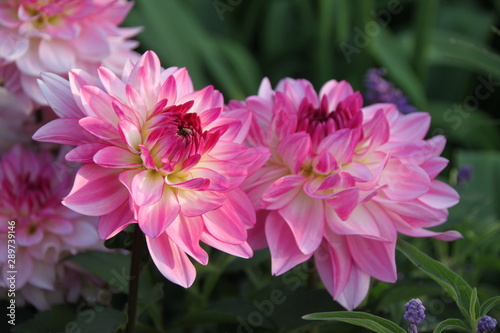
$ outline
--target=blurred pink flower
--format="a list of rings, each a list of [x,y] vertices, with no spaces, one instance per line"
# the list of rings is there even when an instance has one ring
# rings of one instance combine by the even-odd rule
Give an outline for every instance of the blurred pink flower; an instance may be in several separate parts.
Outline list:
[[[156,53],[147,51],[135,65],[128,66],[120,79],[105,67],[98,68],[100,83],[92,80],[86,72],[75,70],[70,72],[68,81],[51,74],[42,74],[41,88],[50,105],[60,117],[41,128],[34,136],[36,140],[78,146],[66,156],[66,160],[85,164],[78,171],[73,189],[63,202],[68,207],[83,214],[100,217],[98,232],[102,238],[110,238],[132,223],[137,223],[145,234],[148,247],[155,264],[166,278],[187,288],[193,283],[196,271],[187,254],[203,265],[208,263],[208,254],[198,245],[200,241],[231,254],[249,258],[253,253],[246,241],[247,229],[255,224],[255,211],[247,196],[239,187],[247,175],[264,163],[267,156],[267,148],[247,148],[241,144],[249,128],[251,116],[247,109],[237,110],[221,114],[224,104],[222,95],[210,86],[196,92],[186,69],[169,68],[163,71]]]
[[[135,41],[126,40],[138,33],[141,29],[135,28],[118,28],[134,3],[122,0],[0,0],[0,67],[9,63],[15,63],[21,76],[21,82],[24,93],[40,105],[47,105],[36,83],[37,78],[41,72],[51,72],[63,75],[67,73],[70,69],[77,68],[92,72],[101,64],[116,64],[120,69],[129,57],[139,58],[137,54],[131,50],[138,45]]]
[[[229,104],[229,109],[247,107],[255,116],[246,142],[251,146],[269,147],[272,156],[261,169],[247,179],[242,186],[260,212],[256,227],[251,230],[249,241],[254,249],[269,246],[272,258],[272,273],[279,275],[314,256],[320,277],[333,297],[348,310],[358,306],[367,294],[371,276],[386,282],[396,282],[395,247],[397,232],[414,237],[434,237],[444,240],[453,240],[462,236],[454,231],[439,233],[424,229],[442,224],[448,217],[448,208],[459,202],[458,194],[449,186],[434,179],[449,162],[440,156],[446,141],[441,135],[424,141],[431,119],[427,113],[400,114],[393,104],[376,104],[362,108],[362,97],[346,82],[328,81],[318,94],[307,80],[283,79],[273,91],[268,80],[264,78],[257,96],[248,97],[244,103],[234,101]]]
[[[7,251],[8,227],[7,221],[15,221],[15,226],[9,230],[14,231],[16,252],[15,257],[17,301],[30,303],[40,310],[48,309],[53,304],[76,301],[84,284],[82,280],[85,275],[69,264],[60,260],[69,255],[91,249],[103,249],[102,241],[96,233],[97,218],[83,216],[63,206],[60,200],[69,192],[74,172],[62,161],[58,161],[48,152],[34,153],[16,145],[2,156],[0,163],[0,220],[5,221],[0,224],[1,242],[0,270],[2,274],[0,289],[9,287],[7,271],[12,270],[9,266]]]

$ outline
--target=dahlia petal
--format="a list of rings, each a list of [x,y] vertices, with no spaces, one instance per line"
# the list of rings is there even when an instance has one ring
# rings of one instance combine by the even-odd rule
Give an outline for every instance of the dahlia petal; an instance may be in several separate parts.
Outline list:
[[[171,183],[168,181],[168,177],[166,177],[165,180],[166,184],[170,186],[175,187],[180,189],[198,191],[205,191],[208,187],[210,183],[209,179],[197,178],[191,179],[183,182],[175,183]]]
[[[55,39],[50,40],[46,39],[41,39],[39,48],[38,53],[41,60],[45,67],[51,72],[62,74],[67,72],[72,69],[76,67],[76,53],[67,42],[61,40]]]
[[[358,143],[354,139],[354,135],[352,130],[346,129],[341,129],[326,137],[322,140],[318,147],[318,151],[327,150],[332,154],[338,164],[342,164],[351,162],[352,157],[355,146]]]
[[[262,195],[262,199],[265,208],[271,210],[278,209],[282,208],[290,203],[302,190],[302,186],[306,180],[306,178],[302,176],[294,175],[288,175],[283,177],[276,180]]]
[[[16,63],[17,67],[21,72],[30,76],[38,77],[42,72],[46,72],[47,68],[42,63],[40,58],[38,54],[40,42],[33,39],[29,41],[29,46],[28,50],[21,55],[21,56],[16,59]]]
[[[198,191],[178,190],[177,196],[181,209],[182,214],[188,217],[193,217],[201,215],[209,211],[219,208],[226,200],[226,198],[217,195],[213,195],[210,191]]]
[[[74,247],[87,248],[96,245],[98,242],[98,235],[94,224],[88,223],[85,221],[79,221],[79,223],[75,223],[74,229],[73,233],[65,236],[64,240],[69,244]]]
[[[360,193],[359,189],[355,188],[351,188],[338,192],[333,196],[325,200],[335,211],[342,221],[346,221],[351,215],[354,210],[357,206],[359,202],[360,197]]]
[[[56,114],[61,118],[80,118],[85,116],[76,103],[70,88],[68,80],[65,79],[53,73],[42,73],[41,78],[38,83],[45,98]]]
[[[294,133],[285,137],[279,144],[277,148],[277,151],[286,166],[288,166],[292,172],[292,173],[297,174],[300,170],[306,158],[310,153],[312,143],[309,134],[304,132],[300,132],[298,133]]]
[[[322,281],[329,292],[334,298],[338,297],[348,282],[351,274],[352,260],[344,237],[329,233],[327,241],[323,241],[321,245],[314,254],[315,266]]]
[[[389,185],[382,190],[390,199],[401,201],[407,201],[418,197],[427,192],[431,186],[431,182],[426,172],[421,168],[415,165],[404,163],[398,160],[391,159],[388,162],[385,170],[380,179],[380,185],[384,184]]]
[[[92,136],[84,131],[83,131],[79,124],[79,119],[73,118],[58,118],[60,119],[55,119],[38,129],[33,136],[33,139],[37,141],[71,145],[75,146],[92,141]]]
[[[104,148],[109,147],[108,145],[101,143],[89,143],[85,144],[82,144],[76,147],[66,154],[65,159],[70,162],[79,163],[89,163],[93,162],[93,158],[95,154],[99,151]]]
[[[83,58],[89,61],[96,62],[101,62],[105,58],[110,55],[111,52],[107,34],[98,25],[90,24],[84,24],[77,37],[72,44],[75,48],[78,53],[78,56]]]
[[[170,225],[166,230],[166,232],[172,241],[185,252],[201,264],[205,266],[208,262],[208,255],[206,251],[202,249],[199,243],[203,229],[203,221],[202,217],[188,218],[179,215]]]
[[[229,188],[230,184],[229,180],[223,175],[209,167],[205,168],[206,167],[200,167],[199,163],[198,166],[190,170],[190,173],[193,178],[200,178],[209,179],[210,183],[207,190],[211,190],[220,191],[226,190]]]
[[[148,110],[153,108],[157,101],[158,92],[160,80],[160,61],[157,55],[151,51],[146,51],[137,62],[130,74],[128,80],[128,84],[135,88],[135,89],[144,99],[145,106]]]
[[[112,146],[110,146],[100,150],[94,155],[93,159],[94,163],[103,167],[116,168],[136,168],[142,165],[140,157],[123,148]]]
[[[362,182],[370,180],[373,176],[369,168],[363,164],[358,162],[353,161],[345,166],[342,167],[343,170],[353,176],[356,181],[360,181]]]
[[[429,191],[423,195],[419,197],[418,201],[419,200],[431,207],[438,209],[448,208],[456,205],[459,201],[459,196],[457,192],[450,186],[442,182],[433,180],[431,184],[431,187]]]
[[[88,132],[97,137],[105,141],[113,142],[117,142],[120,137],[119,131],[108,122],[100,118],[94,117],[86,117],[79,120],[78,124]]]
[[[86,104],[84,106],[81,90],[83,86],[99,86],[95,79],[89,74],[82,70],[78,69],[72,69],[68,74],[70,86],[72,93],[75,98],[75,101],[81,110],[88,116],[97,116]]]
[[[126,88],[126,92],[128,104],[132,109],[136,110],[140,116],[143,123],[147,118],[147,107],[143,98],[132,85],[127,84],[125,90]]]
[[[42,289],[49,290],[55,290],[55,283],[56,277],[55,273],[56,271],[51,267],[43,263],[38,261],[33,261],[33,272],[30,277],[29,282],[34,286]]]
[[[328,102],[328,110],[335,110],[339,103],[354,93],[351,86],[348,82],[344,81],[339,82],[335,80],[330,80],[324,84],[320,90],[319,94],[320,100],[326,95]]]
[[[251,228],[247,230],[248,238],[247,236],[247,241],[250,246],[253,250],[259,250],[268,247],[268,244],[266,238],[265,226],[265,222],[270,211],[266,210],[258,210],[256,213],[256,221],[255,225]]]
[[[317,249],[321,242],[324,229],[324,221],[325,217],[323,201],[321,200],[311,198],[303,193],[300,193],[297,197],[286,206],[280,209],[279,212],[290,227],[300,250],[306,255],[311,254]]]
[[[220,160],[230,160],[235,158],[246,152],[247,148],[240,144],[232,142],[219,141],[210,151],[210,155]]]
[[[88,110],[87,113],[92,113],[105,120],[115,127],[120,120],[113,108],[113,98],[99,88],[94,86],[90,86],[86,85],[81,88],[81,96],[84,108]]]
[[[236,211],[233,205],[225,204],[219,208],[205,213],[204,215],[205,226],[208,232],[216,238],[226,243],[235,244],[240,244],[246,241],[247,235],[244,221],[242,220],[242,216]]]
[[[129,121],[125,120],[121,120],[118,124],[120,134],[130,148],[137,152],[141,151],[139,146],[142,142],[142,138],[140,130],[135,124]]]
[[[348,282],[344,288],[340,293],[335,300],[339,303],[345,308],[350,311],[359,306],[366,296],[367,296],[370,284],[370,276],[355,265],[353,265],[351,270],[351,274]]]
[[[201,237],[201,241],[211,247],[215,248],[228,254],[247,259],[253,256],[253,252],[251,247],[245,242],[239,244],[235,244],[227,243],[218,239],[212,235],[208,232],[204,232]]]
[[[185,288],[187,288],[192,285],[196,276],[196,270],[186,254],[170,239],[166,233],[162,233],[158,237],[153,238],[146,236],[147,245],[152,258],[159,271],[169,280]]]
[[[449,161],[445,158],[437,156],[426,161],[419,166],[428,174],[430,179],[432,179],[436,178],[439,173],[448,165]]]
[[[324,149],[316,156],[315,156],[313,164],[314,171],[321,174],[329,174],[335,170],[338,166],[334,157],[328,150]]]
[[[100,216],[110,213],[118,208],[128,198],[128,194],[126,190],[118,180],[118,176],[119,170],[104,168],[91,164],[84,164],[78,171],[75,178],[75,182],[71,191],[66,198],[63,199],[63,204],[69,208],[81,214],[93,216]]]
[[[159,94],[158,100],[162,100],[165,99],[167,100],[169,105],[175,105],[177,101],[177,84],[175,79],[174,76],[169,76],[163,83],[160,89]]]
[[[25,37],[12,32],[7,29],[0,29],[0,59],[7,62],[11,62],[15,60],[20,57],[28,51],[29,45],[29,39]],[[3,26],[9,19],[8,15],[4,15],[9,11],[4,10],[0,10],[0,18]],[[17,24],[17,22],[14,23]]]
[[[127,200],[123,204],[114,211],[108,214],[104,215],[99,218],[98,230],[98,234],[101,239],[108,239],[114,236],[124,229],[130,224],[135,222],[133,213]]]
[[[431,117],[428,113],[420,112],[415,112],[404,115],[402,113],[393,126],[391,126],[391,135],[394,139],[398,139],[406,141],[415,141],[424,139],[429,129],[431,121]]]
[[[135,203],[139,206],[148,206],[156,203],[161,198],[164,191],[164,179],[162,175],[154,170],[143,170],[134,176],[132,183],[132,195]]]
[[[266,236],[272,260],[272,275],[280,275],[299,264],[309,259],[313,253],[305,254],[298,247],[293,234],[288,224],[284,220],[276,211],[272,211],[268,216],[265,224]]]
[[[117,99],[124,104],[127,102],[127,98],[126,94],[125,83],[113,73],[110,69],[104,67],[100,67],[97,69],[99,78],[108,94]]]
[[[29,228],[20,228],[16,233],[16,239],[17,243],[21,246],[25,246],[27,247],[35,245],[39,243],[43,240],[43,229],[39,228],[35,228],[32,233]]]
[[[189,93],[187,95],[183,95],[178,99],[177,104],[183,104],[188,102],[193,101],[193,105],[191,107],[190,111],[201,115],[204,110],[212,109],[218,107],[223,107],[223,105],[213,105],[212,101],[214,96],[214,90],[213,86],[208,86],[200,90]]]
[[[174,192],[165,186],[160,199],[155,203],[147,206],[139,207],[138,222],[141,229],[148,237],[158,237],[174,220],[179,215],[180,207]]]
[[[372,237],[378,239],[383,239],[376,220],[372,214],[366,209],[365,205],[358,205],[352,212],[347,221],[342,221],[330,205],[325,205],[325,214],[327,222],[332,231],[340,235],[361,235],[367,237]]]
[[[346,236],[347,242],[353,259],[356,263],[363,271],[379,280],[392,283],[397,280],[397,275],[395,259],[395,242],[382,242],[358,236]]]

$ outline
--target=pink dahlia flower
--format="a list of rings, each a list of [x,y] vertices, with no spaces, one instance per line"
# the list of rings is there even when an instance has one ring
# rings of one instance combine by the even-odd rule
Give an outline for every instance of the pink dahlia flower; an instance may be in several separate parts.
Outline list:
[[[103,248],[102,243],[96,232],[97,219],[81,215],[63,206],[60,200],[70,191],[72,176],[71,170],[64,163],[57,160],[48,152],[34,153],[17,145],[3,155],[0,162],[0,219],[4,222],[0,223],[0,270],[2,274],[0,289],[4,288],[9,289],[8,271],[16,271],[16,301],[30,303],[40,310],[48,309],[51,305],[66,302],[76,302],[85,283],[82,281],[85,275],[69,264],[61,261],[64,257],[86,250]],[[15,262],[9,261],[7,239],[15,240],[9,244],[15,246]],[[11,225],[6,221],[14,221],[15,225]],[[8,233],[13,234],[15,238],[9,238]]]
[[[462,236],[456,231],[437,233],[424,228],[440,225],[446,220],[449,208],[458,202],[458,195],[451,187],[434,179],[449,161],[439,156],[445,144],[445,137],[439,136],[424,141],[431,119],[427,113],[400,114],[394,104],[377,104],[362,108],[362,97],[346,82],[328,81],[318,94],[307,80],[283,79],[273,91],[268,80],[264,79],[257,95],[247,98],[245,102],[230,102],[229,109],[247,107],[255,115],[247,140],[248,145],[269,147],[272,156],[261,169],[247,179],[243,186],[262,217],[252,232],[252,246],[256,248],[269,246],[272,258],[272,273],[278,275],[314,256],[320,277],[333,297],[347,309],[356,308],[367,294],[371,276],[381,281],[396,282],[395,247],[398,232],[413,237],[434,237],[444,240],[453,240]]]
[[[117,64],[121,68],[129,57],[139,57],[131,50],[138,44],[127,39],[139,32],[138,28],[117,28],[134,4],[125,0],[0,0],[0,67],[8,63],[15,63],[21,76],[21,81],[24,93],[40,105],[47,105],[36,83],[37,78],[41,72],[51,72],[63,75],[73,68],[80,68],[92,72],[102,63]]]
[[[43,74],[40,84],[48,102],[60,117],[41,128],[33,137],[37,140],[78,146],[66,156],[66,160],[85,164],[78,171],[72,191],[63,201],[66,206],[80,213],[100,217],[98,232],[102,238],[110,238],[132,223],[137,223],[146,236],[147,246],[156,265],[166,278],[184,287],[191,286],[196,273],[188,255],[203,265],[207,264],[208,255],[199,245],[200,241],[231,254],[249,258],[253,252],[246,241],[247,229],[255,224],[255,211],[247,196],[239,187],[248,174],[261,165],[267,157],[267,150],[262,148],[247,148],[241,143],[246,135],[250,124],[251,114],[245,109],[221,113],[224,106],[222,95],[210,86],[196,92],[186,69],[170,68],[163,70],[155,53],[148,51],[133,65],[127,67],[120,79],[104,66],[98,69],[100,82],[94,82],[86,72],[76,70],[69,73],[69,82],[55,75]]]

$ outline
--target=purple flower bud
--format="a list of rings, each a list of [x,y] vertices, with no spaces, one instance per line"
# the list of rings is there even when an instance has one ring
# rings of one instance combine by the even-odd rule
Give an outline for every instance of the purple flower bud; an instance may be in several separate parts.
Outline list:
[[[373,68],[368,71],[365,77],[366,94],[364,96],[368,104],[379,103],[391,103],[395,104],[400,112],[405,114],[417,111],[415,107],[409,104],[407,99],[399,89],[395,88],[393,83],[381,78],[386,75],[386,70]]]
[[[457,185],[461,185],[465,183],[471,179],[472,178],[473,170],[472,166],[470,165],[464,165],[459,168],[457,176]]]
[[[417,325],[422,323],[422,322],[425,318],[425,308],[422,303],[419,299],[413,299],[406,303],[405,305],[406,311],[404,315],[404,319],[413,324]]]
[[[486,316],[481,317],[477,325],[478,331],[478,333],[489,332],[491,332],[495,330],[497,324],[497,320],[489,316],[485,315]]]

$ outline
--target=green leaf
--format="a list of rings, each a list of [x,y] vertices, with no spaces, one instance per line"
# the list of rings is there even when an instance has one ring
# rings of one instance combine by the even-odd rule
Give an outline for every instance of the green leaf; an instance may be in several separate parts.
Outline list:
[[[324,320],[339,321],[348,323],[369,329],[375,332],[382,333],[389,333],[393,332],[400,333],[405,333],[405,330],[394,323],[388,320],[368,313],[340,311],[338,312],[329,312],[308,314],[302,317],[303,319],[310,320]]]
[[[494,307],[499,304],[500,304],[500,296],[497,296],[493,297],[484,302],[481,306],[480,313],[480,317],[484,316],[485,315]]]
[[[419,109],[424,110],[427,104],[426,98],[422,84],[410,66],[407,58],[401,52],[401,46],[393,35],[386,29],[381,28],[380,32],[373,40],[371,44],[370,50],[372,54],[382,66],[386,68],[390,77],[396,84],[400,88],[406,93],[409,98]]]
[[[65,332],[67,327],[73,323],[75,318],[75,311],[74,307],[66,305],[58,305],[53,307],[49,310],[37,313],[34,318],[26,322],[19,324],[12,328],[12,333],[42,333]]]
[[[128,291],[130,264],[130,256],[119,253],[111,253],[99,251],[86,251],[65,259],[74,263],[75,263],[90,273],[98,277],[107,283],[115,287],[124,292]]]
[[[123,312],[113,309],[99,307],[95,307],[83,311],[78,314],[74,327],[70,332],[89,333],[114,333],[120,326],[124,326],[126,323],[126,316]]]
[[[470,318],[476,318],[476,305],[479,305],[479,301],[477,295],[477,289],[473,287],[469,305],[469,312]]]
[[[471,331],[470,330],[467,326],[462,320],[450,318],[445,320],[436,326],[436,327],[433,332],[434,333],[439,333],[445,330],[450,329],[456,329],[463,330],[467,332]]]
[[[471,324],[477,319],[469,314],[469,308],[474,307],[476,314],[479,310],[479,302],[477,301],[477,297],[473,300],[473,292],[469,284],[458,275],[439,262],[431,258],[410,244],[399,238],[397,245],[397,249],[401,252],[417,267],[442,286],[455,301],[457,304],[464,317],[468,319]]]

